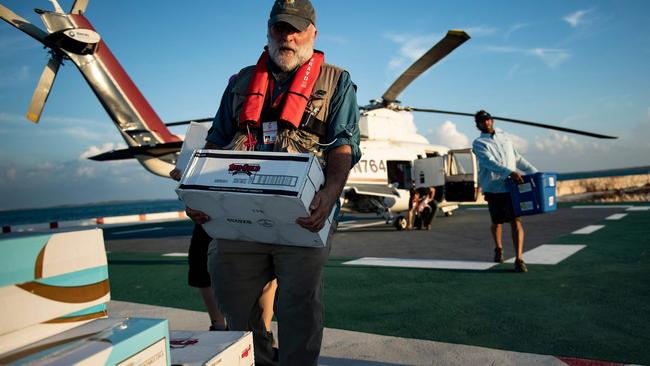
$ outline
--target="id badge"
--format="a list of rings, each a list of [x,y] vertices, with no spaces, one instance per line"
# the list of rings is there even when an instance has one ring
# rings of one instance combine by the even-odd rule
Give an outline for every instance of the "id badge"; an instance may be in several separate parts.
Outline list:
[[[263,143],[267,145],[270,144],[274,144],[276,140],[278,128],[277,122],[276,121],[273,121],[269,122],[263,122],[262,124],[263,136]]]

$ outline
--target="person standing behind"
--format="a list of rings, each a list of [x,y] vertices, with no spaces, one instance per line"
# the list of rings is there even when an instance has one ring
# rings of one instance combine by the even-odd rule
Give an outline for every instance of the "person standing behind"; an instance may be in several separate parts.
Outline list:
[[[481,135],[473,141],[473,152],[477,156],[479,168],[479,184],[487,201],[492,223],[491,228],[492,237],[495,243],[495,250],[494,262],[503,263],[502,224],[506,222],[510,223],[511,233],[516,255],[515,262],[515,272],[524,272],[528,271],[523,259],[524,231],[521,219],[515,216],[512,202],[509,190],[506,185],[506,179],[512,179],[518,184],[523,183],[523,179],[518,170],[531,174],[538,170],[519,154],[512,143],[501,130],[494,130],[494,122],[490,114],[483,110],[479,110],[474,116],[477,129],[481,130]]]
[[[325,163],[325,184],[316,194],[309,207],[309,216],[296,218],[295,223],[312,232],[320,232],[339,198],[350,170],[360,159],[359,111],[356,99],[356,88],[347,71],[324,62],[324,54],[313,49],[317,33],[315,10],[309,0],[277,0],[271,9],[267,31],[267,46],[255,65],[244,68],[230,81],[224,93],[205,146],[209,149],[272,151],[296,153],[312,153]],[[230,330],[253,331],[255,365],[317,366],[323,335],[323,309],[322,292],[323,270],[331,247],[331,237],[337,225],[333,221],[326,247],[318,248],[218,239],[213,240],[209,247],[208,264],[214,289]],[[273,340],[265,329],[257,300],[264,286],[273,278],[277,278],[275,313],[278,324],[279,352],[272,348]],[[201,225],[211,218],[203,212],[186,208],[188,216]]]

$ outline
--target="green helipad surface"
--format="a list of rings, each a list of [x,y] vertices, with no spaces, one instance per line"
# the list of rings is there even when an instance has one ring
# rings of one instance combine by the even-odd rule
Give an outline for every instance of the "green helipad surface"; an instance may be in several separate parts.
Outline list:
[[[650,287],[650,211],[632,211],[620,220],[604,220],[594,223],[606,226],[588,235],[564,235],[549,244],[581,244],[587,247],[556,265],[529,265],[530,273],[518,274],[511,271],[512,264],[503,264],[486,271],[445,270],[347,266],[341,263],[354,258],[331,258],[326,268],[325,289],[325,327],[412,338],[432,340],[525,352],[643,364],[650,364]],[[186,286],[186,258],[163,257],[158,254],[112,253],[108,255],[112,299],[195,310],[204,309],[195,290]]]

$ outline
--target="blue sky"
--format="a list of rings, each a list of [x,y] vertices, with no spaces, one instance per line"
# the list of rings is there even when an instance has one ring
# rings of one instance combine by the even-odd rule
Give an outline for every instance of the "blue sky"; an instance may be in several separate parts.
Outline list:
[[[348,69],[357,85],[360,105],[380,96],[398,75],[450,29],[464,29],[473,38],[411,84],[399,97],[404,105],[470,112],[485,109],[496,115],[558,125],[619,136],[618,140],[602,140],[497,122],[514,139],[521,152],[542,171],[567,172],[650,165],[650,26],[646,20],[650,10],[649,1],[466,1],[462,2],[313,0],[318,14],[316,47],[325,51],[327,61]],[[34,125],[23,117],[48,55],[35,41],[2,21],[0,31],[0,209],[5,209],[119,200],[175,198],[173,182],[145,172],[136,162],[99,163],[84,159],[91,154],[123,145],[119,134],[73,64],[69,63],[61,68],[39,125]],[[272,1],[105,1],[91,0],[86,15],[161,118],[166,122],[213,116],[229,76],[257,59],[266,41],[266,23]],[[452,147],[468,147],[478,132],[470,118],[418,113],[414,116],[418,130],[432,142]],[[2,0],[2,4],[43,28],[32,8],[53,9],[48,0]],[[62,8],[69,9],[73,1],[61,1]],[[184,128],[173,129],[173,133],[184,134]]]

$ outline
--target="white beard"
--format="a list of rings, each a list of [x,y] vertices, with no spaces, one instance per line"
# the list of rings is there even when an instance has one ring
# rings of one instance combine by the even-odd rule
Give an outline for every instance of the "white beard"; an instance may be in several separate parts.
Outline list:
[[[313,45],[307,45],[303,47],[297,47],[286,44],[278,44],[270,37],[268,37],[268,47],[270,56],[273,62],[284,72],[290,72],[310,59],[313,54]],[[294,48],[294,53],[287,55],[280,54],[280,49],[284,46]]]

